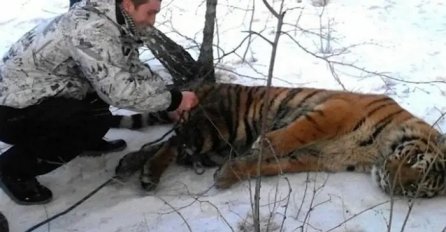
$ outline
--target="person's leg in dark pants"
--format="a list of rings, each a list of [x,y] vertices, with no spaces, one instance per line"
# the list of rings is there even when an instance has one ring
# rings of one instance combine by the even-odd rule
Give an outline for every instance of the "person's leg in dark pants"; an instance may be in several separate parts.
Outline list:
[[[40,104],[21,109],[0,106],[0,140],[14,145],[0,156],[0,175],[4,190],[17,202],[24,204],[43,203],[51,200],[51,192],[46,188],[38,183],[35,176],[47,173],[71,160],[82,152],[94,148],[106,150],[110,148],[116,148],[101,139],[109,129],[112,116],[107,105],[98,99],[94,100],[90,99],[81,101],[73,99],[53,98],[44,101]],[[125,147],[125,142],[121,141],[120,147]]]
[[[3,215],[1,211],[0,212],[0,231],[3,232],[8,232],[9,230],[8,222],[5,216]]]

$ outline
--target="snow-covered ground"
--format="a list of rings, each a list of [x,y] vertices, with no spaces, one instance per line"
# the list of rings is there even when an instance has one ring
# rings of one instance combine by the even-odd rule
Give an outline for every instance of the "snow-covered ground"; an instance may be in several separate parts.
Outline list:
[[[431,123],[435,123],[446,109],[445,93],[446,85],[446,3],[442,0],[406,0],[402,1],[384,0],[331,0],[326,8],[314,7],[309,0],[286,0],[285,34],[281,37],[275,69],[274,85],[291,86],[306,86],[388,94],[416,115]],[[218,190],[212,187],[214,169],[209,169],[202,175],[196,175],[193,170],[175,165],[164,175],[156,191],[149,193],[141,191],[136,177],[125,183],[114,183],[104,188],[77,208],[36,231],[231,231],[251,231],[251,200],[250,181],[245,181],[227,190]],[[283,231],[336,231],[386,231],[390,223],[392,231],[399,231],[405,221],[409,203],[401,198],[396,198],[393,205],[389,203],[389,197],[373,185],[369,175],[352,173],[302,173],[263,178],[261,193],[261,221],[272,231],[279,231],[283,224]],[[130,146],[124,151],[95,158],[80,157],[49,174],[39,177],[40,181],[54,192],[54,200],[45,206],[18,206],[0,190],[0,209],[9,220],[11,231],[22,231],[69,207],[113,175],[115,167],[122,156],[161,136],[169,127],[155,127],[139,131],[111,130],[106,136],[111,139],[124,137]],[[228,53],[238,46],[250,29],[251,11],[246,10],[255,2],[255,11],[251,30],[262,34],[272,40],[276,22],[261,1],[219,1],[217,21],[219,36],[215,41],[219,48],[215,50],[216,56]],[[4,53],[13,42],[34,25],[67,10],[68,0],[17,0],[3,2],[0,11],[0,54]],[[200,41],[205,3],[201,1],[185,0],[165,0],[158,21],[158,27],[195,55],[198,51],[193,40]],[[257,79],[267,75],[271,46],[259,37],[254,36],[246,57],[249,63],[239,62],[246,49],[246,43],[236,52],[224,57],[218,64],[223,80],[247,84],[265,83]],[[405,231],[446,231],[446,198],[442,196],[434,199],[414,201],[412,211],[405,226]],[[323,56],[322,50],[327,51],[326,55],[330,61],[344,63],[332,66],[339,80],[334,78],[327,62],[312,55]],[[436,127],[442,131],[446,129],[445,121],[440,119]],[[322,32],[330,38],[321,40],[317,34]],[[159,65],[153,61],[149,62],[159,70]],[[276,0],[274,5],[278,10],[280,1]],[[306,51],[297,45],[296,40]]]

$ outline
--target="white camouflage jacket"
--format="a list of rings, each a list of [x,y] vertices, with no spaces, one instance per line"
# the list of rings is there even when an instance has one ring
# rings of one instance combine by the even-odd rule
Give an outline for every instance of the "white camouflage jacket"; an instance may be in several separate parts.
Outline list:
[[[83,99],[87,93],[95,90],[102,99],[111,105],[122,108],[143,112],[150,112],[176,109],[181,101],[181,93],[177,90],[167,90],[164,83],[157,75],[153,75],[150,69],[139,60],[139,54],[137,49],[143,45],[143,41],[133,34],[128,18],[124,16],[113,0],[85,0],[66,12],[47,23],[36,27],[24,35],[5,55],[0,66],[0,105],[21,108],[36,104],[49,97],[63,97],[79,99]]]

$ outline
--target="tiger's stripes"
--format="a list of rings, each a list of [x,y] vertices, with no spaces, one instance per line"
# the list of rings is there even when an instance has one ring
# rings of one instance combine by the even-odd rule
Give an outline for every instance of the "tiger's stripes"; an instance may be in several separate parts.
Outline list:
[[[163,172],[175,160],[181,163],[190,164],[199,160],[204,164],[210,166],[217,165],[221,166],[215,175],[216,187],[226,188],[241,180],[256,176],[258,151],[263,150],[260,175],[275,175],[286,172],[323,171],[335,172],[346,171],[372,172],[374,179],[382,189],[390,193],[418,197],[431,197],[444,191],[446,170],[445,157],[445,145],[442,135],[428,124],[405,110],[388,96],[309,88],[286,88],[274,87],[269,90],[270,101],[265,103],[265,96],[268,92],[266,87],[258,86],[254,87],[226,84],[216,84],[201,87],[195,90],[200,100],[200,106],[190,112],[186,121],[179,127],[175,136],[149,160],[144,165],[141,176],[141,183],[146,190],[153,189],[158,183]],[[259,140],[261,121],[266,118],[267,133],[263,142]]]

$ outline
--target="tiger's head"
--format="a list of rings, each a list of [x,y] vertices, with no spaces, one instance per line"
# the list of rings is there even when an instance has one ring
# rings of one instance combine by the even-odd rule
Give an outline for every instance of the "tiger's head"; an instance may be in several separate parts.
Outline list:
[[[177,139],[177,158],[176,160],[178,164],[189,165],[193,165],[197,162],[201,162],[205,166],[214,166],[216,164],[207,160],[207,154],[218,146],[220,139],[217,132],[221,126],[219,126],[221,119],[217,112],[206,110],[201,108],[192,110],[187,116],[188,116],[176,129]],[[213,117],[213,121],[209,121],[209,117]]]
[[[396,195],[401,195],[414,198],[419,197],[429,198],[441,194],[445,193],[446,187],[446,183],[445,179],[446,173],[446,163],[444,150],[437,141],[427,141],[420,139],[413,139],[401,143],[396,146],[389,155],[385,156],[372,167],[372,176],[379,187],[383,189],[386,193]]]

